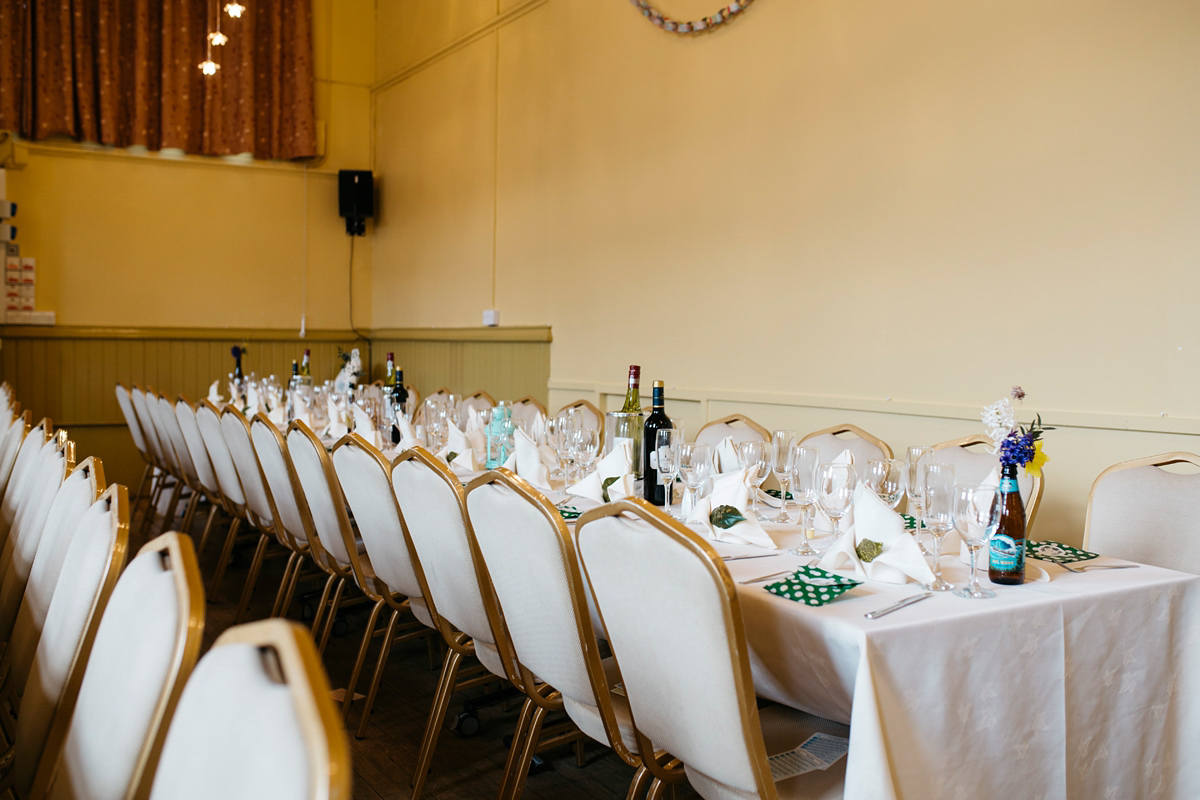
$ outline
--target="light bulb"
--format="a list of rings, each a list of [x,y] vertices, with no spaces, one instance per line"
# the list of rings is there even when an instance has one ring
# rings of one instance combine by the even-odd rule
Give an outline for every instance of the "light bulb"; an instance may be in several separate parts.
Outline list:
[[[211,44],[215,46],[220,46],[228,42],[228,37],[219,31],[208,33],[208,38]]]
[[[198,65],[203,74],[210,76],[215,75],[220,68],[220,65],[214,62],[210,59],[207,59]]]
[[[224,10],[233,18],[240,18],[245,8],[244,6],[236,2],[225,4]]]

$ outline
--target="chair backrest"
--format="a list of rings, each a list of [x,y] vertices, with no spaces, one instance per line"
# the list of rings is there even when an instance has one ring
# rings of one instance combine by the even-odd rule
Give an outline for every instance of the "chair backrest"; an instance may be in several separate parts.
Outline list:
[[[172,721],[153,782],[150,800],[275,800],[350,800],[351,775],[349,743],[330,695],[329,682],[309,633],[294,623],[273,618],[225,630],[195,668],[184,690]]]
[[[5,429],[0,440],[0,498],[4,495],[11,478],[14,463],[20,448],[29,430],[30,413],[26,412],[22,415],[16,416]]]
[[[405,381],[404,386],[409,395],[409,400],[413,408],[420,408],[422,401],[422,395],[413,384],[406,382]]]
[[[166,454],[163,444],[159,439],[156,427],[153,422],[148,405],[148,396],[152,394],[152,390],[144,390],[135,384],[130,391],[130,395],[135,415],[142,429],[146,445],[156,464],[160,467],[165,467]]]
[[[419,405],[414,417],[414,424],[424,424],[428,406],[436,399],[443,399],[448,398],[451,393],[448,387],[442,387],[424,398]]]
[[[293,468],[287,453],[283,434],[261,411],[251,420],[250,437],[267,486],[273,500],[276,513],[276,532],[282,536],[290,548],[301,552],[311,543],[309,512]],[[318,551],[314,556],[318,561],[323,554],[317,543]]]
[[[582,516],[576,528],[579,555],[619,670],[642,746],[665,750],[682,761],[686,768],[728,788],[724,796],[776,798],[762,738],[740,607],[735,587],[718,554],[699,536],[638,498],[598,507]]]
[[[155,400],[157,404],[159,427],[169,442],[176,462],[185,481],[193,488],[199,486],[199,476],[174,408],[174,403],[164,395],[159,395]]]
[[[0,542],[7,538],[18,510],[28,494],[28,485],[32,480],[44,446],[52,439],[52,427],[49,418],[43,418],[23,439],[13,464],[11,476],[3,498],[0,502]]]
[[[322,549],[333,558],[329,565],[345,577],[352,573],[356,582],[365,591],[368,586],[358,558],[357,547],[347,513],[344,498],[329,456],[319,439],[302,421],[293,421],[289,427],[286,439],[289,454],[309,509],[314,531]]]
[[[955,469],[955,484],[978,484],[983,482],[993,470],[1000,471],[1000,466],[996,455],[984,449],[992,446],[992,440],[984,434],[978,434],[933,445],[932,452],[922,457],[922,462],[934,461],[951,464]],[[1031,529],[1043,494],[1043,479],[1041,475],[1033,476],[1027,474],[1021,467],[1018,471],[1018,486],[1025,509],[1027,534]]]
[[[604,431],[604,417],[597,407],[590,402],[584,399],[580,399],[566,404],[556,413],[561,413],[569,409],[575,409],[579,411],[585,428],[592,429],[600,431],[602,438]]]
[[[4,656],[9,662],[13,686],[23,686],[43,629],[48,609],[56,590],[68,549],[87,515],[119,510],[127,500],[119,500],[116,486],[106,488],[102,464],[97,457],[89,457],[74,468],[57,496],[29,570],[24,592],[10,632],[6,630],[2,635],[10,642]]]
[[[531,396],[527,396],[514,401],[511,406],[513,419],[524,423],[528,432],[531,425],[539,418],[545,419],[546,414],[545,407],[537,400]]]
[[[472,481],[467,491],[467,508],[473,534],[484,562],[518,664],[525,671],[515,683],[532,688],[534,675],[561,693],[566,713],[592,738],[621,749],[622,742],[601,661],[577,555],[569,532],[558,510],[538,491],[508,470],[493,470]],[[638,751],[632,740],[623,755]],[[603,730],[590,724],[599,717],[603,722]],[[580,714],[582,705],[592,714]]]
[[[276,513],[271,496],[263,478],[262,472],[250,436],[249,423],[244,415],[231,404],[225,407],[221,415],[221,427],[224,438],[238,475],[252,523],[263,531],[274,532]]]
[[[14,555],[18,550],[31,556],[41,535],[47,515],[59,488],[74,464],[74,445],[55,436],[43,445],[35,461],[31,464],[29,477],[25,484],[24,498],[20,503],[14,515],[12,523],[0,549],[0,577],[9,571]]]
[[[173,405],[172,410],[196,474],[199,485],[212,501],[216,501],[221,496],[220,485],[197,421],[195,408],[185,397],[181,396]]]
[[[507,671],[501,662],[496,639],[480,587],[477,564],[483,564],[469,536],[464,493],[460,481],[446,465],[423,448],[413,447],[396,458],[391,467],[392,490],[402,516],[402,523],[413,546],[427,592],[426,601],[436,619],[443,619],[476,641],[476,653],[493,672],[506,676]]]
[[[221,495],[230,506],[230,511],[244,508],[246,500],[239,477],[222,430],[220,413],[214,405],[206,399],[198,403],[195,409],[197,424],[202,437],[219,485]]]
[[[148,542],[126,568],[112,593],[96,633],[56,769],[49,779],[49,797],[59,800],[115,800],[143,795],[142,783],[153,774],[173,710],[198,655],[203,630],[204,596],[191,537],[171,531]],[[40,797],[41,775],[40,769],[32,794]]]
[[[349,434],[337,443],[333,452],[332,460],[343,495],[351,510],[374,572],[391,590],[405,595],[411,600],[421,600],[425,594],[417,574],[416,559],[401,525],[399,513],[389,480],[389,464],[379,451],[358,434]]]
[[[715,447],[728,436],[736,443],[747,441],[762,441],[771,442],[771,432],[743,414],[730,414],[730,415],[708,422],[697,433],[695,441],[699,443],[707,443]]]
[[[465,428],[467,421],[472,413],[474,413],[495,407],[496,401],[486,391],[478,391],[462,399],[458,404],[457,410],[460,427]]]
[[[1200,574],[1200,474],[1170,472],[1160,467],[1184,463],[1200,467],[1200,456],[1185,452],[1173,452],[1119,463],[1104,470],[1094,482],[1089,496],[1083,544],[1087,550],[1140,563]]]
[[[145,436],[134,409],[130,392],[122,383],[118,382],[116,386],[116,395],[119,407],[129,430],[135,446],[148,462],[151,458]]]
[[[58,758],[99,623],[127,556],[129,517],[128,496],[124,486],[113,485],[87,509],[66,543],[58,575],[59,585],[52,588],[52,596],[38,624],[38,637],[29,641],[15,637],[9,648],[32,645],[30,654],[14,661],[9,679],[22,693],[14,759],[15,788],[19,797],[28,797],[41,763],[49,769]]]
[[[185,468],[183,457],[176,451],[176,444],[170,433],[166,421],[160,395],[150,388],[146,388],[144,395],[146,411],[158,443],[159,450],[162,454],[163,466],[172,475],[186,483],[190,479]]]
[[[893,458],[892,449],[879,438],[852,424],[846,423],[812,432],[801,438],[800,443],[817,449],[822,463],[832,462],[843,450],[849,450],[857,467],[865,467],[870,459]]]

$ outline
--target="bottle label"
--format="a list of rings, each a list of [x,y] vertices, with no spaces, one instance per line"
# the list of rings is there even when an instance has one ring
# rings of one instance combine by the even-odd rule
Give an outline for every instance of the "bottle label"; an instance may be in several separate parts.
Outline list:
[[[1005,477],[1001,480],[999,488],[1002,493],[1006,493],[1019,492],[1019,487],[1016,478]]]
[[[1024,572],[1025,547],[1023,541],[1019,542],[1004,534],[997,533],[991,538],[989,546],[989,560],[991,568],[997,571],[1008,573]]]
[[[658,470],[658,461],[657,450],[651,450],[649,456],[649,468],[654,470]]]

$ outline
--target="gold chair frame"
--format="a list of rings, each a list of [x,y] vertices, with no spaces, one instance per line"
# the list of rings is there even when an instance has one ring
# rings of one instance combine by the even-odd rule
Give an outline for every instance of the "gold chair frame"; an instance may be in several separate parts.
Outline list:
[[[1042,475],[1031,475],[1030,500],[1025,504],[1026,520],[1026,532],[1032,530],[1035,518],[1040,505],[1044,487]],[[931,447],[934,452],[951,447],[969,448],[977,446],[990,446],[994,444],[991,438],[984,434],[976,434],[959,438],[936,444]],[[1089,513],[1090,511],[1090,494],[1089,496]]]
[[[886,458],[891,459],[895,457],[889,445],[881,439],[869,433],[863,429],[851,423],[844,423],[811,432],[802,437],[799,442],[801,444],[817,436],[828,434],[836,436],[845,433],[849,433],[874,445],[880,449]]]
[[[137,490],[133,495],[134,511],[142,498],[148,480],[152,479],[156,466],[152,455],[147,449],[139,449],[139,453],[145,465]],[[144,443],[148,441],[144,428],[134,408],[132,423],[136,425]],[[116,385],[119,390],[125,393],[129,400],[131,410],[133,408],[131,391],[121,381],[117,381]],[[128,426],[130,420],[126,420]]]
[[[531,395],[527,395],[513,401],[512,405],[533,405],[544,417],[547,414],[545,406],[541,402]]]
[[[566,410],[583,408],[587,409],[595,415],[599,425],[599,445],[598,452],[604,453],[605,425],[605,415],[594,404],[587,400],[582,398],[563,405],[556,413],[556,416]]]
[[[724,424],[728,425],[733,423],[740,422],[760,435],[769,444],[771,440],[771,432],[747,416],[739,413],[734,413],[705,423],[697,432],[697,437],[706,429],[718,425]]]
[[[1094,494],[1098,485],[1110,474],[1128,469],[1146,466],[1160,467],[1184,463],[1200,468],[1200,456],[1186,451],[1175,451],[1166,453],[1119,462],[1108,467],[1101,472],[1094,481],[1089,492],[1085,520],[1085,525],[1082,543],[1082,549],[1089,549]]]

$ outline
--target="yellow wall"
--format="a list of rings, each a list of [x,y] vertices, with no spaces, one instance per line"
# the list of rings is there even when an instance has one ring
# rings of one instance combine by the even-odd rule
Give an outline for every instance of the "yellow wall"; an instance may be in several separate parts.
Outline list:
[[[306,170],[300,165],[275,163],[240,165],[217,159],[193,157],[174,159],[60,143],[33,143],[17,148],[23,168],[8,171],[8,196],[20,205],[19,226],[22,254],[38,258],[38,308],[56,311],[59,325],[83,325],[247,327],[298,329],[305,310],[308,328],[347,329],[350,243],[337,212],[336,171],[340,168],[370,168],[370,86],[374,72],[374,4],[369,0],[314,0],[314,37],[317,115],[327,157]],[[370,327],[370,237],[355,240],[355,325]],[[307,255],[307,303],[303,302]],[[302,233],[307,224],[307,252]]]
[[[689,427],[733,409],[801,430],[854,420],[897,448],[977,432],[978,408],[1021,383],[1049,425],[1047,487],[1037,533],[1078,542],[1089,483],[1107,463],[1154,452],[1200,448],[1200,331],[1191,321],[1200,280],[1199,103],[1200,4],[1187,0],[1002,0],[863,3],[856,0],[761,0],[733,24],[706,36],[679,37],[656,30],[626,2],[583,0],[393,0],[378,7],[374,130],[382,209],[373,246],[373,321],[376,326],[474,325],[485,308],[498,308],[505,324],[550,324],[553,329],[551,403],[617,390],[629,362],[640,362],[646,379],[663,378]],[[713,12],[714,0],[660,0],[663,12],[685,19]]]

